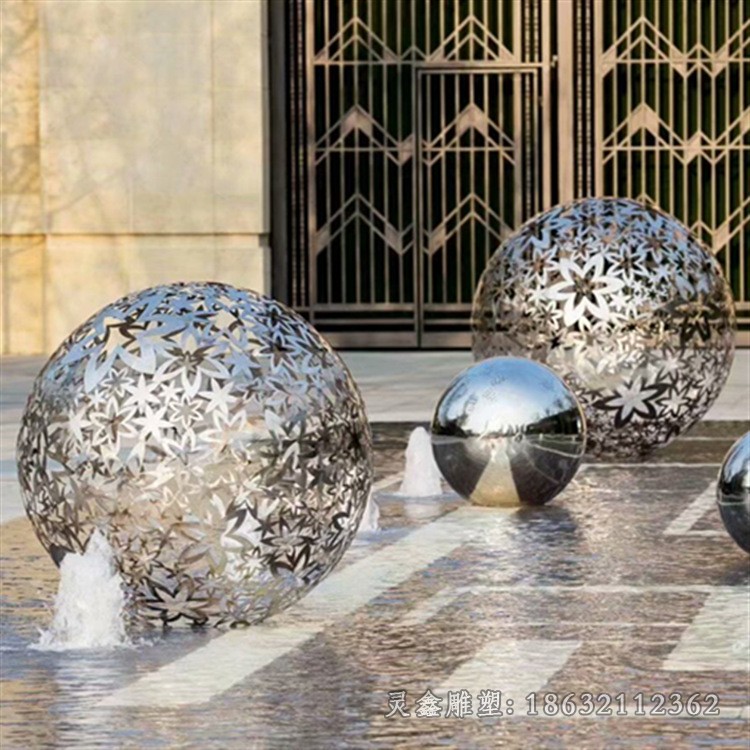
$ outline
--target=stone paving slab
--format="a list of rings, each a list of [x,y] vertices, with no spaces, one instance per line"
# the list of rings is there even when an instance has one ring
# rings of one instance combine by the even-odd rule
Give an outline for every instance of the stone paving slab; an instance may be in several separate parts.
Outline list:
[[[364,396],[370,420],[374,422],[427,422],[431,420],[435,405],[446,386],[459,372],[474,363],[469,351],[345,351],[341,352]],[[32,382],[46,360],[42,357],[2,357],[0,361],[2,384],[0,391],[0,429],[1,457],[6,458]],[[720,396],[706,415],[707,420],[750,420],[750,349],[738,349],[728,380]]]
[[[388,351],[381,352],[347,351],[342,354],[363,394],[371,422],[430,422],[436,404],[443,391],[457,373],[474,363],[469,351],[400,352]],[[750,349],[738,349],[725,387],[716,402],[705,416],[705,420],[750,420]]]
[[[749,559],[724,532],[714,502],[717,443],[733,437],[745,424],[723,423],[727,437],[714,437],[717,423],[709,423],[693,439],[710,461],[693,461],[678,451],[665,460],[634,465],[585,464],[565,491],[548,506],[507,510],[473,508],[449,493],[430,499],[395,496],[402,469],[406,424],[375,425],[376,473],[381,530],[361,534],[322,588],[262,626],[232,631],[177,629],[148,635],[149,644],[107,653],[43,652],[28,650],[48,622],[58,574],[23,517],[0,525],[0,557],[3,705],[0,717],[1,747],[222,748],[498,748],[746,748],[750,714]],[[480,690],[500,690],[502,716],[478,717]],[[471,715],[445,717],[449,701],[463,689],[471,695]],[[439,717],[417,717],[417,702],[429,692],[441,700]],[[409,717],[388,716],[392,695],[402,691]],[[595,699],[596,714],[585,713],[589,692]],[[686,707],[691,695],[698,712],[694,717]],[[566,716],[559,707],[567,695],[569,712]]]
[[[380,531],[361,534],[331,578],[333,608],[321,619],[306,613],[304,602],[268,624],[269,640],[252,628],[237,634],[177,630],[149,636],[154,645],[97,654],[35,652],[28,649],[48,621],[59,575],[24,519],[15,474],[15,439],[26,396],[44,358],[3,358],[0,400],[0,559],[3,701],[0,719],[1,747],[263,748],[520,747],[747,747],[750,695],[747,658],[748,560],[723,530],[713,500],[717,467],[732,441],[750,428],[750,351],[740,350],[723,393],[702,422],[671,445],[638,464],[585,463],[567,490],[548,507],[479,515],[454,495],[421,499],[396,497],[408,434],[416,424],[427,424],[443,387],[472,360],[468,352],[347,352],[343,354],[362,390],[374,426]],[[474,714],[463,718],[416,718],[414,701],[430,689],[447,705],[446,690],[472,689]],[[526,698],[576,694],[575,715],[529,716]],[[625,714],[584,716],[579,699],[586,691],[598,696],[624,696]],[[477,691],[482,681],[506,694],[503,717],[477,718]],[[701,715],[653,713],[658,697],[676,695],[681,702],[700,694]],[[389,692],[406,691],[410,718],[387,718]],[[719,714],[705,716],[706,696],[715,693],[720,701]],[[638,713],[638,693],[645,695],[646,714]],[[358,570],[356,586],[339,584]],[[520,703],[511,714],[508,699]]]

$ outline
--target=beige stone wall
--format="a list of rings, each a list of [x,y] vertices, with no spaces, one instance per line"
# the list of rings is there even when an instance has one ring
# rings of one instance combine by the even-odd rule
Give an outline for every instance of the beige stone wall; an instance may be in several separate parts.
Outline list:
[[[0,95],[0,143],[1,147],[0,192],[0,292],[0,345],[3,352],[31,353],[42,351],[44,338],[43,290],[44,254],[39,129],[39,52],[38,9],[35,4],[18,0],[0,3],[0,64],[2,68]]]
[[[2,191],[2,350],[5,354],[50,351],[83,319],[104,304],[129,291],[164,281],[198,279],[222,280],[264,291],[270,290],[267,39],[266,0],[3,0],[2,5]]]

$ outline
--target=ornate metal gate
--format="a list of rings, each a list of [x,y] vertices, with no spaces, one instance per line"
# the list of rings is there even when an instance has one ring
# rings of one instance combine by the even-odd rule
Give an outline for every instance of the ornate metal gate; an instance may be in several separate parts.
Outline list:
[[[486,262],[505,234],[536,212],[559,201],[592,194],[625,195],[659,205],[691,226],[721,257],[732,281],[741,318],[750,323],[748,271],[750,155],[750,0],[292,0],[271,3],[274,81],[286,87],[286,97],[274,97],[274,291],[310,318],[335,344],[347,346],[467,346],[468,318],[474,286]]]
[[[418,182],[417,199],[418,253],[421,269],[417,298],[419,302],[420,341],[423,346],[445,346],[466,344],[466,325],[476,284],[487,261],[510,229],[540,210],[542,204],[541,135],[535,102],[540,101],[538,66],[463,68],[427,66],[417,68],[418,94]]]
[[[595,194],[628,196],[645,203],[657,205],[686,224],[719,258],[734,290],[742,342],[748,343],[750,328],[750,2],[746,0],[639,0],[635,2],[590,2],[593,40],[593,98],[598,103],[594,120]]]

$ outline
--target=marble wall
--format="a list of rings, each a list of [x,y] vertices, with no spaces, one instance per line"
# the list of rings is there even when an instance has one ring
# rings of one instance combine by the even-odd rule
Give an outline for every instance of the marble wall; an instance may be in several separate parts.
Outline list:
[[[221,280],[263,291],[270,290],[267,37],[266,0],[3,0],[2,115],[2,352],[23,353],[50,351],[80,322],[105,303],[129,291],[165,281],[199,279]]]

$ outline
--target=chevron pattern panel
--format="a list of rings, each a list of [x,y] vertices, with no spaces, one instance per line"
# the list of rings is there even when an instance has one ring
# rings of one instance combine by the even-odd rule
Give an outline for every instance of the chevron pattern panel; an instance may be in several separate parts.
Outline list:
[[[423,114],[420,118],[419,201],[418,221],[422,272],[422,342],[438,345],[463,331],[479,277],[490,257],[513,228],[540,210],[542,193],[538,186],[540,148],[527,149],[523,147],[539,143],[539,124],[535,108],[529,105],[537,99],[538,76],[535,71],[426,71],[419,76],[419,91]]]
[[[601,105],[597,109],[595,156],[597,169],[595,193],[628,196],[662,208],[688,225],[718,256],[733,287],[741,329],[750,329],[750,2],[746,0],[616,0],[594,4],[595,28],[593,69]]]
[[[538,74],[526,65],[540,58],[541,0],[522,0],[506,3],[484,0],[304,0],[295,3],[304,28],[296,30],[298,42],[304,47],[305,99],[304,169],[306,218],[295,241],[293,303],[336,343],[363,345],[452,345],[454,332],[467,336],[472,292],[486,261],[505,233],[533,212],[538,204],[535,182],[539,167],[538,145],[526,144],[538,123],[532,92],[538,90]]]

